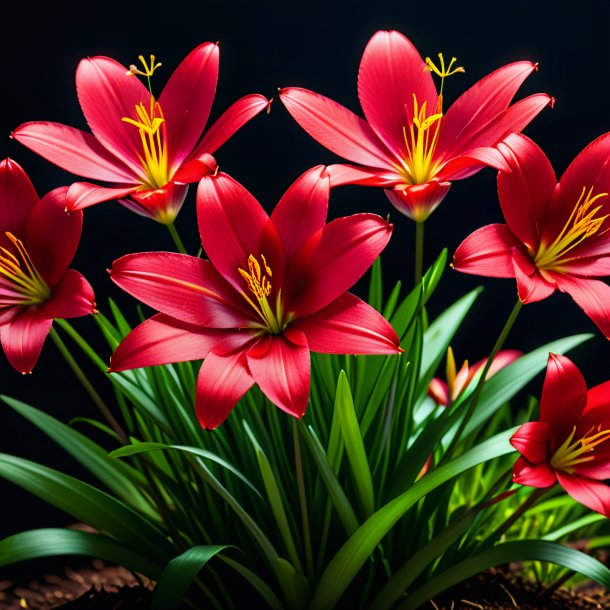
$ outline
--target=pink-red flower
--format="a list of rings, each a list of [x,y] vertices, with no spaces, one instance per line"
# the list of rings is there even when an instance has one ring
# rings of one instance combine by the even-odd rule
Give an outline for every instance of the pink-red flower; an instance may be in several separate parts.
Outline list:
[[[457,371],[453,350],[450,346],[447,351],[446,372],[446,381],[439,378],[433,378],[429,385],[427,393],[435,402],[439,406],[451,406],[477,375],[481,373],[487,362],[487,358],[483,358],[471,366],[465,360],[459,371]],[[502,369],[520,357],[523,353],[518,350],[503,350],[498,352],[493,360],[486,377],[488,379]]]
[[[587,390],[583,376],[575,365],[566,357],[550,353],[540,404],[540,421],[523,424],[511,438],[511,443],[521,454],[514,467],[513,478],[516,483],[539,488],[547,488],[559,483],[574,499],[593,510],[610,517],[610,487],[602,481],[610,478],[610,381]]]
[[[80,176],[110,184],[105,186],[82,182],[73,184],[68,191],[67,206],[71,212],[105,201],[119,199],[127,207],[140,214],[166,224],[173,222],[184,200],[189,183],[198,181],[203,174],[216,171],[216,163],[212,154],[243,125],[270,104],[262,95],[248,95],[237,101],[201,136],[207,122],[214,97],[218,78],[219,49],[217,44],[204,43],[193,50],[181,63],[169,79],[158,99],[153,96],[150,77],[159,65],[152,55],[149,63],[141,56],[143,71],[132,64],[129,70],[111,58],[101,56],[83,59],[76,70],[76,85],[79,102],[92,134],[62,124],[47,122],[31,122],[20,126],[13,132],[13,137],[37,153],[66,170]],[[146,77],[148,89],[136,76]]]
[[[537,66],[526,61],[506,65],[479,81],[456,100],[445,113],[443,102],[444,78],[464,69],[454,67],[455,58],[446,66],[441,54],[437,63],[429,59],[425,63],[410,41],[398,31],[379,31],[370,40],[363,55],[358,76],[358,94],[366,120],[328,98],[303,88],[288,88],[281,90],[280,97],[289,112],[310,135],[330,150],[359,166],[339,165],[329,167],[332,184],[360,184],[384,187],[391,202],[400,212],[417,221],[424,221],[446,195],[451,181],[472,175],[486,163],[486,148],[494,145],[512,132],[521,131],[552,99],[546,94],[532,95],[510,106],[511,101],[521,84]],[[441,77],[440,93],[436,91],[431,72]]]
[[[11,365],[22,373],[30,372],[36,363],[54,318],[68,318],[84,316],[94,311],[94,296],[92,288],[82,275],[68,266],[74,257],[80,238],[82,226],[82,212],[65,213],[66,187],[55,189],[40,200],[29,178],[18,164],[8,158],[0,162],[0,343]]]
[[[499,170],[498,179],[499,198],[506,224],[492,224],[479,229],[464,240],[455,253],[453,266],[461,272],[492,277],[514,277],[517,283],[519,298],[524,304],[542,300],[557,290],[568,293],[595,323],[606,337],[610,339],[610,287],[595,277],[610,275],[610,239],[608,215],[610,211],[610,132],[592,142],[575,158],[558,182],[549,160],[537,145],[521,134],[513,134],[497,147],[494,163]]]
[[[110,276],[122,288],[160,313],[135,328],[118,347],[111,360],[111,371],[204,358],[198,378],[196,401],[197,416],[203,427],[212,429],[223,422],[239,399],[255,384],[280,408],[294,416],[302,417],[308,402],[310,379],[310,351],[341,354],[394,354],[400,352],[398,336],[384,317],[347,290],[363,275],[388,242],[393,227],[377,215],[361,214],[340,218],[326,224],[330,181],[325,167],[316,167],[303,174],[286,192],[269,218],[257,200],[242,186],[224,173],[203,177],[198,189],[197,202],[201,241],[209,260],[171,253],[141,253],[123,257],[114,262]]]

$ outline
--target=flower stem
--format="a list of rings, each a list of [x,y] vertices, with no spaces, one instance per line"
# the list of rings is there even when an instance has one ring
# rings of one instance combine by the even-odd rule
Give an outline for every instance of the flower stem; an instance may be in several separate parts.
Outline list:
[[[186,254],[187,252],[185,247],[175,227],[174,222],[166,225],[174,243],[179,253]]]
[[[129,444],[128,437],[105,403],[85,375],[54,328],[51,327],[49,334],[60,352],[93,401],[99,409],[106,420],[115,432],[123,444]]]
[[[416,236],[415,243],[415,285],[418,285],[422,281],[423,267],[424,234],[424,222],[417,222],[416,220],[415,225]]]
[[[495,343],[484,367],[481,373],[476,386],[468,402],[468,408],[444,456],[444,459],[452,455],[460,438],[472,416],[477,405],[489,370],[497,354],[503,346],[515,322],[522,307],[522,302],[518,299],[498,338]]]
[[[313,578],[314,572],[313,552],[312,552],[310,528],[307,505],[307,499],[304,480],[302,459],[299,434],[297,422],[293,420],[292,424],[293,430],[293,438],[295,461],[295,465],[299,495],[301,507],[303,533],[305,552],[305,556],[307,568],[310,578]]]
[[[545,494],[550,488],[535,489],[522,504],[511,514],[509,518],[496,529],[489,537],[495,541],[499,540],[501,536],[509,530],[511,526]]]

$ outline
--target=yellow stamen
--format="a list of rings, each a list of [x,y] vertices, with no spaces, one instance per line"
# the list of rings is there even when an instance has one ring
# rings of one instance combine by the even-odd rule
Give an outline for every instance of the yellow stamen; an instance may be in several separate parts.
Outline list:
[[[162,66],[161,62],[156,62],[155,55],[151,54],[150,57],[150,66],[146,61],[143,55],[139,55],[138,58],[144,67],[144,71],[140,70],[135,64],[130,64],[128,72],[127,70],[127,75],[137,75],[144,76],[150,78],[154,73],[156,69]]]
[[[30,256],[21,240],[17,239],[12,233],[6,232],[7,237],[14,247],[15,252],[11,252],[8,248],[0,247],[0,287],[3,291],[0,295],[0,308],[16,305],[32,305],[39,304],[51,297],[51,290],[35,267]]]
[[[574,426],[571,433],[561,446],[556,451],[550,461],[551,467],[573,474],[577,465],[591,461],[595,459],[593,455],[585,455],[593,452],[596,446],[610,439],[610,429],[603,429],[600,423],[597,427],[592,427],[587,433],[577,440],[573,442],[576,431],[576,427]]]
[[[280,334],[284,329],[288,323],[288,319],[283,320],[284,316],[282,307],[281,290],[277,293],[275,312],[273,311],[268,299],[272,291],[272,285],[268,278],[272,276],[272,271],[267,262],[265,256],[261,254],[262,266],[254,255],[250,254],[248,258],[248,271],[238,267],[238,271],[245,280],[248,288],[256,299],[258,305],[242,290],[242,294],[246,300],[258,314],[263,322],[265,327],[273,334]]]
[[[445,66],[445,62],[442,53],[438,53],[440,67],[437,66],[430,57],[426,57],[426,63],[428,70],[435,73],[441,78],[441,82],[437,108],[437,112],[442,112],[442,106],[444,82],[445,78],[453,75],[457,73],[464,73],[465,69],[460,66],[453,68],[454,63],[458,60],[453,56],[448,66]]]
[[[565,225],[555,240],[549,245],[541,244],[534,258],[534,263],[539,269],[554,270],[558,271],[561,265],[570,260],[568,253],[588,238],[598,233],[608,215],[597,215],[604,206],[600,205],[593,206],[600,198],[607,197],[609,193],[599,193],[593,196],[593,186],[588,190],[583,186],[581,194]]]

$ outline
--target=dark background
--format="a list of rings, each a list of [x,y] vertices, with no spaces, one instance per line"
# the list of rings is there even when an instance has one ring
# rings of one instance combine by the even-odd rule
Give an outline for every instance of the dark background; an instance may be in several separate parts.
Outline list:
[[[75,179],[8,138],[9,132],[24,121],[46,119],[86,128],[75,94],[74,74],[78,61],[85,56],[108,55],[128,65],[140,54],[154,53],[163,64],[154,81],[157,93],[179,61],[202,41],[220,41],[221,68],[212,121],[241,95],[256,92],[275,97],[278,86],[304,86],[324,94],[360,113],[355,81],[360,57],[368,40],[378,29],[397,29],[411,38],[423,56],[456,55],[467,74],[451,77],[445,87],[448,102],[484,75],[503,64],[526,58],[540,63],[540,69],[527,80],[518,97],[544,90],[557,98],[554,110],[546,109],[525,132],[544,148],[559,174],[587,143],[610,128],[607,37],[610,30],[610,4],[604,0],[513,2],[360,2],[186,2],[175,0],[170,2],[114,3],[46,3],[40,8],[22,0],[3,7],[0,65],[0,158],[11,156],[27,170],[40,194]],[[336,162],[337,158],[311,139],[275,100],[270,116],[259,116],[234,136],[216,155],[221,167],[249,188],[269,210],[293,180],[312,165]],[[86,210],[81,248],[72,266],[84,272],[95,288],[99,307],[105,312],[110,294],[134,313],[133,302],[112,285],[104,271],[116,257],[130,252],[173,248],[166,229],[111,202]],[[515,281],[469,277],[448,270],[429,312],[433,315],[479,283],[486,287],[454,345],[457,360],[485,357],[516,300]],[[484,170],[471,179],[455,183],[445,201],[427,222],[425,263],[430,264],[444,245],[452,253],[466,235],[482,225],[501,220],[492,170]],[[36,405],[66,422],[76,415],[97,417],[97,413],[49,340],[33,375],[23,376],[13,370],[0,353],[0,392]],[[392,208],[381,190],[345,186],[331,196],[331,217],[361,211],[390,212],[396,231],[383,259],[387,286],[402,278],[408,287],[412,282],[414,225]],[[595,326],[568,297],[560,294],[524,309],[506,345],[526,351],[555,338],[578,332],[596,332]],[[0,404],[0,449],[80,475],[78,467],[55,445],[5,406]],[[0,480],[0,537],[28,528],[65,525],[70,520],[12,485]],[[598,334],[590,343],[571,353],[591,385],[610,378],[610,345]],[[194,211],[194,195],[192,191],[176,224],[190,252],[195,253],[198,245]],[[91,319],[79,319],[74,325],[89,336],[97,337]],[[99,374],[91,372],[95,384],[105,383]],[[539,393],[540,377],[530,390]]]

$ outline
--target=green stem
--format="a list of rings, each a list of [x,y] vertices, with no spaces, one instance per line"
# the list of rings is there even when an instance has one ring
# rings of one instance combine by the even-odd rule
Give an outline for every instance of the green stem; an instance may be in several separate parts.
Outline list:
[[[313,579],[314,573],[314,565],[307,505],[307,500],[304,479],[299,433],[296,420],[293,420],[292,424],[293,430],[293,438],[295,461],[295,466],[297,478],[297,483],[301,507],[303,534],[307,569],[309,577]]]
[[[531,493],[525,501],[513,512],[511,516],[494,531],[489,537],[495,541],[499,540],[502,535],[507,532],[516,521],[536,503],[540,500],[540,498],[550,489],[546,488],[544,489],[537,489]]]
[[[166,225],[174,243],[179,253],[188,254],[185,247],[175,227],[174,223]]]
[[[422,281],[423,267],[424,236],[424,222],[415,222],[416,237],[415,242],[415,285],[418,285]]]
[[[503,346],[515,322],[522,307],[522,302],[518,299],[515,305],[499,336],[494,345],[481,374],[472,395],[468,401],[468,408],[448,448],[443,457],[444,460],[450,457],[453,453],[459,440],[472,416],[478,403],[488,372],[497,354]]]
[[[128,437],[103,400],[92,385],[77,363],[60,337],[55,329],[51,327],[49,334],[60,352],[93,401],[99,409],[106,420],[124,444],[129,444]]]

